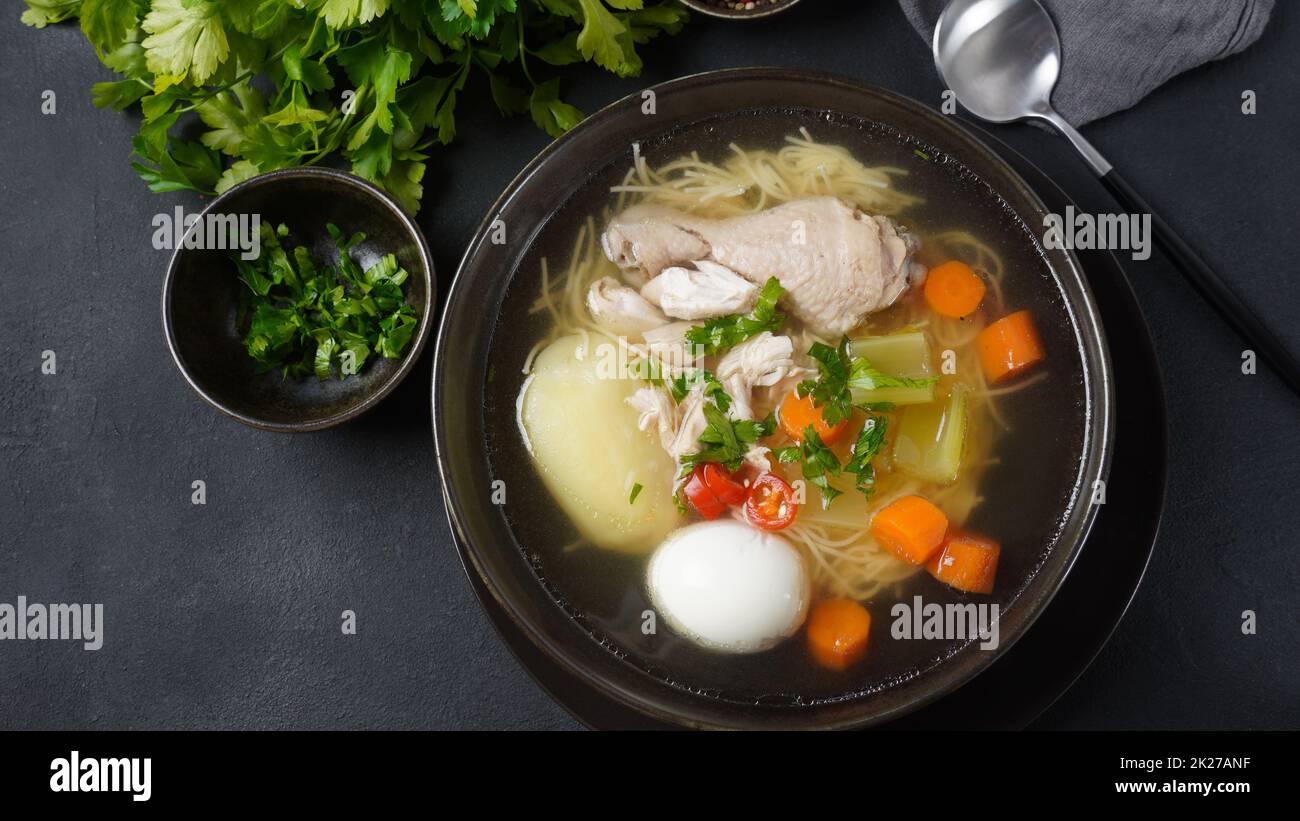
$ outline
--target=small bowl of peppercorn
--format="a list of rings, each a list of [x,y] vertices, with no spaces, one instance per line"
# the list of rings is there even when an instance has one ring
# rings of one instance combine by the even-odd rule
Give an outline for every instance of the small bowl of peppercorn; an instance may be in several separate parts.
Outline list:
[[[767,17],[784,11],[797,4],[800,0],[680,0],[691,9],[710,16],[733,20],[756,19]]]

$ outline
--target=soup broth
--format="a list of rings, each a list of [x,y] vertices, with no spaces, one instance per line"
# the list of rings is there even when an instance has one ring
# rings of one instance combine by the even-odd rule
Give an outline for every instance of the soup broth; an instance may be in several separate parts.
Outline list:
[[[791,535],[814,577],[813,599],[845,595],[859,600],[872,616],[866,657],[839,671],[814,662],[801,632],[761,652],[736,654],[703,647],[670,628],[646,591],[647,557],[592,547],[556,502],[531,459],[517,419],[520,390],[538,343],[557,336],[553,313],[539,308],[539,295],[570,268],[575,257],[601,257],[598,238],[610,215],[640,198],[638,192],[610,192],[626,184],[633,159],[583,171],[586,178],[564,207],[540,228],[501,302],[493,330],[484,412],[492,474],[506,484],[506,502],[500,509],[549,596],[599,644],[645,673],[692,692],[743,703],[809,703],[873,692],[920,674],[979,638],[897,639],[903,621],[914,623],[915,615],[897,605],[971,603],[998,606],[1005,616],[1054,543],[1076,492],[1086,420],[1084,382],[1074,322],[1039,251],[1032,227],[1022,223],[990,188],[951,157],[878,124],[843,116],[793,110],[763,112],[761,131],[726,117],[688,133],[667,133],[639,144],[638,153],[653,168],[687,156],[719,164],[741,152],[778,151],[803,132],[818,144],[842,147],[864,166],[893,168],[880,208],[921,241],[916,259],[930,267],[955,258],[982,272],[990,284],[979,313],[965,320],[935,317],[925,326],[941,397],[959,380],[972,394],[961,476],[950,486],[928,481],[902,488],[897,472],[881,471],[873,504],[907,488],[932,499],[964,530],[990,535],[1001,545],[992,594],[969,594],[945,585],[923,569],[898,562],[877,581],[853,590],[837,584],[835,574],[817,562],[834,562],[834,550],[815,556]],[[1046,357],[1034,371],[1002,386],[972,379],[974,334],[993,320],[1024,309],[1032,316]],[[870,315],[850,336],[882,335],[917,327],[924,310],[922,289],[914,286],[890,308]],[[942,373],[943,351],[952,349],[960,362],[958,375]],[[810,487],[800,516],[821,504],[817,490]],[[572,436],[583,437],[582,421],[575,419]]]

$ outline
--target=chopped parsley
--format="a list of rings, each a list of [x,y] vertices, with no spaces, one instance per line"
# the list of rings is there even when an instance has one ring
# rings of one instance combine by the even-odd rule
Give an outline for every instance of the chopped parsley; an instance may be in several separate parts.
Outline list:
[[[808,353],[818,364],[818,379],[801,381],[796,390],[800,397],[812,396],[815,405],[822,408],[822,417],[827,425],[836,425],[850,418],[854,410],[853,391],[892,387],[923,387],[936,381],[937,377],[918,379],[890,376],[878,370],[865,357],[854,357],[849,352],[849,341],[846,335],[835,348],[820,342],[812,345]],[[842,467],[834,454],[821,440],[811,425],[805,430],[802,445],[779,449],[778,459],[783,462],[801,462],[805,479],[821,490],[823,507],[827,507],[842,492],[830,485],[828,478],[847,472],[855,475],[855,489],[869,497],[875,490],[875,474],[872,461],[883,446],[887,419],[873,414],[893,410],[893,403],[866,403],[859,407],[869,413],[854,445],[851,459]]]
[[[834,425],[849,418],[853,411],[852,389],[866,390],[900,387],[924,387],[937,381],[937,376],[918,379],[890,376],[879,371],[866,358],[851,356],[848,349],[849,339],[845,335],[836,348],[817,341],[811,347],[808,354],[818,362],[818,380],[804,380],[797,387],[798,396],[803,397],[811,395],[816,406],[823,408],[822,415],[828,425]]]
[[[714,375],[701,369],[679,377],[670,385],[675,401],[680,403],[694,386],[700,385],[704,398],[702,409],[707,424],[697,439],[701,450],[683,456],[674,496],[679,511],[686,511],[686,503],[681,497],[681,488],[696,466],[708,462],[719,462],[729,471],[734,472],[740,469],[751,446],[774,433],[776,426],[775,415],[769,414],[764,420],[735,420],[726,415],[732,400]]]
[[[683,472],[688,473],[695,465],[707,462],[719,462],[732,472],[740,469],[750,446],[773,433],[776,425],[774,416],[770,414],[763,421],[730,419],[719,405],[706,401],[702,407],[707,423],[698,440],[703,447],[699,452],[682,456]]]
[[[852,458],[845,466],[845,470],[856,475],[855,488],[868,497],[875,491],[875,475],[872,461],[883,446],[887,422],[885,417],[869,415],[852,449]]]
[[[841,473],[841,466],[837,457],[823,442],[813,426],[809,425],[803,432],[801,444],[778,449],[774,452],[779,462],[785,463],[800,462],[803,475],[808,482],[818,488],[821,494],[823,510],[827,508],[842,492],[831,485],[827,477],[838,477]]]
[[[684,336],[689,346],[700,351],[702,355],[712,355],[737,345],[765,331],[775,332],[780,330],[785,318],[776,308],[777,301],[785,290],[776,277],[771,277],[766,282],[757,297],[754,307],[747,315],[732,314],[709,319],[702,325],[691,327]]]
[[[233,257],[243,285],[237,323],[246,329],[242,341],[259,374],[279,368],[283,377],[299,379],[313,374],[320,380],[357,374],[373,353],[385,358],[399,358],[409,344],[418,325],[415,308],[405,301],[403,286],[409,275],[389,253],[364,270],[350,257],[350,251],[366,239],[360,231],[347,239],[333,223],[326,226],[338,249],[337,268],[315,263],[307,247],[284,248],[279,241],[289,233],[283,224],[274,230],[262,223],[262,253],[252,262]]]
[[[657,387],[664,384],[665,371],[661,362],[655,356],[647,356],[629,365],[628,370],[629,377],[647,382]]]
[[[643,489],[643,486],[639,483],[634,483],[631,489],[628,501],[629,505],[633,504]]]
[[[875,476],[872,461],[883,446],[887,419],[869,415],[852,450],[852,459],[842,466],[835,454],[821,439],[813,426],[808,426],[803,432],[801,444],[776,449],[772,452],[780,463],[800,463],[804,478],[820,490],[824,510],[843,492],[830,484],[829,477],[837,477],[846,472],[856,475],[855,488],[869,498],[875,489]]]
[[[680,404],[692,389],[699,386],[706,400],[711,399],[724,412],[729,411],[731,404],[731,399],[716,376],[704,369],[692,369],[676,377],[669,385],[670,392],[675,402]]]

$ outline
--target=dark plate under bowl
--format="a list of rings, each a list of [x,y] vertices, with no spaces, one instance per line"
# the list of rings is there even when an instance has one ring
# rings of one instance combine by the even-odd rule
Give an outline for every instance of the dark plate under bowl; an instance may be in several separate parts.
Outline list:
[[[433,396],[435,445],[449,517],[469,566],[523,634],[560,666],[603,694],[658,720],[699,727],[860,727],[894,718],[948,693],[991,664],[1024,633],[1058,589],[1096,518],[1091,490],[1108,475],[1114,394],[1103,330],[1077,260],[1068,252],[1044,249],[1037,236],[1047,209],[1011,168],[953,120],[889,92],[829,76],[776,69],[748,69],[696,75],[656,87],[658,115],[643,116],[639,93],[598,113],[540,154],[505,191],[470,245],[449,295],[435,354]],[[1005,550],[993,601],[1002,608],[998,649],[981,651],[974,641],[890,642],[887,612],[876,613],[870,660],[848,675],[785,673],[803,648],[795,641],[754,657],[721,657],[639,636],[634,618],[645,604],[638,590],[584,587],[584,576],[619,572],[616,559],[596,553],[582,569],[558,558],[553,530],[537,523],[558,517],[519,443],[509,441],[519,364],[543,326],[528,316],[542,256],[563,264],[581,219],[607,202],[606,189],[632,161],[633,144],[659,162],[696,148],[707,158],[723,158],[731,141],[749,148],[774,146],[804,126],[820,141],[848,145],[869,161],[908,165],[922,193],[964,203],[961,226],[1000,237],[1010,272],[1008,310],[1033,307],[1054,370],[1049,379],[1025,390],[1026,401],[1005,404],[1021,442],[1007,451],[970,526],[1001,536]],[[916,581],[927,602],[961,601],[960,597],[923,575]],[[510,228],[512,242],[494,245],[490,231],[497,219]],[[493,504],[497,479],[509,489],[509,504]]]
[[[408,302],[416,308],[420,324],[401,359],[370,358],[358,373],[341,380],[285,379],[276,371],[258,375],[243,346],[236,322],[240,284],[229,251],[216,248],[186,249],[183,241],[173,255],[163,288],[162,309],[165,333],[172,356],[188,384],[211,405],[247,425],[267,430],[294,432],[314,431],[340,424],[375,406],[402,381],[418,358],[430,333],[435,291],[432,258],[419,228],[386,193],[358,177],[330,169],[298,168],[271,172],[241,183],[214,199],[200,215],[259,215],[262,222],[288,225],[290,244],[309,246],[316,261],[333,264],[337,251],[325,228],[332,222],[346,234],[363,231],[367,238],[352,254],[364,267],[392,252],[410,275],[405,287]]]
[[[1110,250],[1076,250],[1095,295],[1111,347],[1125,353],[1112,361],[1116,393],[1126,398],[1115,407],[1115,441],[1107,488],[1107,503],[1102,507],[1085,545],[1057,594],[1025,636],[985,671],[953,692],[882,726],[888,729],[1025,729],[1063,695],[1101,652],[1132,602],[1153,551],[1163,509],[1166,481],[1167,419],[1160,372],[1148,326],[1118,259]],[[469,574],[476,595],[505,642],[535,681],[576,719],[590,729],[672,729],[672,724],[655,720],[597,692],[560,667],[528,641],[487,592],[477,575]],[[1019,172],[1055,213],[1064,213],[1071,200],[1043,172],[991,134],[965,124]]]

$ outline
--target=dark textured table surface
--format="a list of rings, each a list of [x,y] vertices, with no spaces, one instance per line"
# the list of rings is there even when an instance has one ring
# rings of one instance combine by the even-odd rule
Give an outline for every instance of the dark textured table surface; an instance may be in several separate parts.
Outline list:
[[[88,653],[72,642],[0,641],[0,728],[570,728],[578,725],[520,669],[477,606],[452,545],[437,486],[429,430],[429,359],[375,412],[339,429],[297,437],[253,431],[215,413],[185,386],[166,352],[158,298],[168,254],[150,245],[154,213],[202,206],[197,197],[150,194],[127,165],[135,118],[91,107],[89,85],[108,76],[76,28],[26,29],[11,5],[0,20],[1,131],[7,162],[0,173],[1,347],[7,364],[0,399],[0,601],[103,602],[106,622],[104,649]],[[1300,402],[1267,373],[1241,374],[1241,344],[1158,254],[1146,262],[1126,262],[1162,357],[1171,423],[1169,499],[1162,532],[1144,584],[1111,643],[1088,672],[1036,725],[1043,728],[1300,728],[1300,459]],[[1084,132],[1287,340],[1300,351],[1300,285],[1294,245],[1300,208],[1295,52],[1300,45],[1300,15],[1283,3],[1253,49],[1178,77],[1136,108],[1087,127]],[[893,3],[812,0],[769,22],[742,25],[698,19],[680,36],[649,47],[644,78],[626,81],[585,72],[568,85],[573,101],[589,111],[655,81],[722,66],[777,65],[822,69],[853,76],[937,105],[942,91],[924,44]],[[546,140],[527,120],[501,121],[486,99],[463,103],[458,142],[431,160],[421,218],[445,288],[474,227],[499,191]],[[1118,210],[1060,138],[1014,125],[995,132],[1046,170],[1088,211]],[[357,613],[358,635],[341,635],[340,613]],[[207,505],[190,504],[193,481],[206,482]],[[1243,91],[1257,94],[1258,114],[1241,113]],[[41,114],[42,92],[57,93],[57,113]],[[57,374],[40,373],[45,350],[57,354]],[[1241,632],[1245,610],[1258,614],[1256,635]]]

